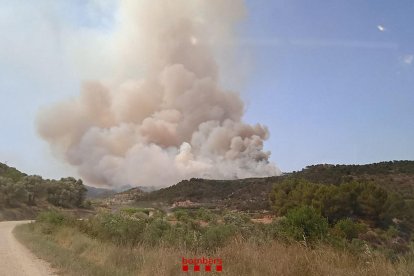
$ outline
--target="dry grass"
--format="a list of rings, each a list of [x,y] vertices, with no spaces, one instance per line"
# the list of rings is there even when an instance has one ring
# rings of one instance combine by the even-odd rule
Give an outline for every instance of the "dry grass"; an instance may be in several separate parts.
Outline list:
[[[234,243],[230,246],[226,247],[219,251],[219,255],[226,261],[226,269],[230,273],[225,273],[225,275],[349,275],[409,275],[408,271],[392,264],[382,257],[367,257],[360,258],[353,256],[346,252],[341,251],[325,246],[321,246],[315,249],[309,249],[298,244],[287,245],[279,242],[273,242],[265,246],[249,245],[242,243]]]
[[[322,246],[313,249],[309,249],[299,244],[288,245],[276,241],[260,246],[236,240],[214,253],[198,252],[191,252],[184,249],[161,247],[119,247],[109,243],[105,243],[92,239],[72,228],[62,227],[51,235],[42,234],[35,224],[19,226],[15,232],[18,238],[39,256],[47,260],[64,275],[188,275],[301,275],[414,275],[414,269],[413,264],[404,261],[394,264],[380,256],[374,256],[367,254],[362,257],[357,257],[345,252],[336,250],[330,247]],[[191,272],[185,273],[181,271],[181,257],[193,258],[202,256],[223,259],[223,273]]]

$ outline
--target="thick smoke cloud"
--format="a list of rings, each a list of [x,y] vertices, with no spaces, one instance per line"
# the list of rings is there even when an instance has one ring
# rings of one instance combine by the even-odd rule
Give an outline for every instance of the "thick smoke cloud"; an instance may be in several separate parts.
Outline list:
[[[226,179],[276,175],[280,172],[269,160],[270,153],[263,150],[263,142],[269,135],[267,128],[259,124],[249,125],[242,122],[244,107],[240,95],[220,88],[219,70],[216,58],[221,41],[232,41],[232,27],[244,14],[243,1],[225,1],[219,0],[193,1],[137,1],[121,1],[117,16],[119,20],[112,42],[119,55],[117,82],[111,84],[95,81],[85,83],[79,97],[42,110],[37,117],[38,132],[65,161],[78,168],[79,174],[89,183],[102,186],[143,185],[167,186],[191,177]]]

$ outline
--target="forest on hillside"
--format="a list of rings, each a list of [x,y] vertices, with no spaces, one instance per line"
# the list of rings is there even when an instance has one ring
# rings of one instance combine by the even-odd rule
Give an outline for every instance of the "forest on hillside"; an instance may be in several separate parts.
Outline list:
[[[50,206],[68,208],[74,208],[83,207],[86,193],[86,189],[81,180],[78,180],[72,177],[62,178],[59,180],[48,180],[36,175],[30,176],[4,164],[0,163],[0,219],[6,219],[15,216],[18,218],[25,218],[32,217],[38,211],[49,207]],[[18,214],[12,214],[10,210],[18,211]]]
[[[282,174],[282,176],[259,178],[228,180],[219,180],[199,179],[193,178],[189,180],[183,180],[175,185],[151,192],[139,200],[158,201],[166,202],[170,204],[177,201],[188,200],[196,202],[214,202],[220,205],[241,210],[249,210],[272,209],[269,199],[272,188],[284,182],[286,178],[293,179],[302,179],[309,182],[324,185],[339,185],[352,182],[369,183],[376,185],[407,200],[414,200],[414,161],[390,161],[364,165],[336,165],[324,164],[309,166],[300,171]]]

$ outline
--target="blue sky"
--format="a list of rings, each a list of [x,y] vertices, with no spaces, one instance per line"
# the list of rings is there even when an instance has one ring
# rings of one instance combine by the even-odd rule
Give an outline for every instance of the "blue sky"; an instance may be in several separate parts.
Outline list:
[[[414,3],[406,1],[276,1],[270,6],[268,1],[248,1],[249,20],[243,25],[250,40],[263,41],[256,45],[250,45],[255,65],[247,88],[248,108],[245,118],[250,122],[259,121],[268,125],[272,132],[267,146],[272,150],[273,158],[283,171],[297,170],[309,164],[322,163],[367,163],[385,160],[414,159],[414,68],[411,60],[414,49],[414,37],[413,22]]]
[[[241,43],[242,52],[248,56],[250,66],[247,78],[240,87],[246,106],[245,120],[252,123],[261,122],[269,127],[271,135],[265,147],[272,152],[272,160],[284,171],[298,170],[307,165],[321,163],[335,163],[354,164],[403,159],[414,159],[414,17],[414,5],[411,0],[393,1],[306,1],[285,0],[277,1],[259,1],[247,0],[248,17],[237,28]],[[34,125],[34,119],[40,107],[78,94],[82,77],[93,78],[103,73],[92,69],[81,59],[75,60],[69,51],[89,42],[74,39],[75,30],[81,28],[98,29],[102,32],[111,31],[111,1],[106,1],[96,7],[96,1],[12,1],[0,0],[0,115],[0,160],[30,173],[51,177],[59,177],[76,173],[54,158],[46,144],[37,136]],[[73,39],[61,41],[62,34]],[[93,2],[94,14],[88,5]],[[101,62],[98,54],[93,61]],[[92,43],[103,42],[103,38]]]

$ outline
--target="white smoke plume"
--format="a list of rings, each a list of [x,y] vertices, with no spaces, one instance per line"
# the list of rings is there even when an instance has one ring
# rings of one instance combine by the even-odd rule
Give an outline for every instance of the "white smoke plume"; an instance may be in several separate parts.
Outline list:
[[[120,2],[117,27],[112,41],[119,56],[117,82],[111,84],[95,81],[85,83],[79,97],[44,109],[39,114],[37,120],[38,132],[65,161],[77,168],[79,173],[87,182],[100,186],[120,186],[124,185],[141,186],[166,186],[191,177],[228,179],[276,175],[281,172],[269,160],[270,153],[263,150],[263,142],[269,135],[267,128],[259,124],[251,126],[242,122],[244,107],[240,95],[220,88],[219,69],[216,60],[219,42],[232,40],[232,27],[245,14],[243,1],[233,0],[186,0],[162,1],[148,0],[140,1],[130,0]]]

